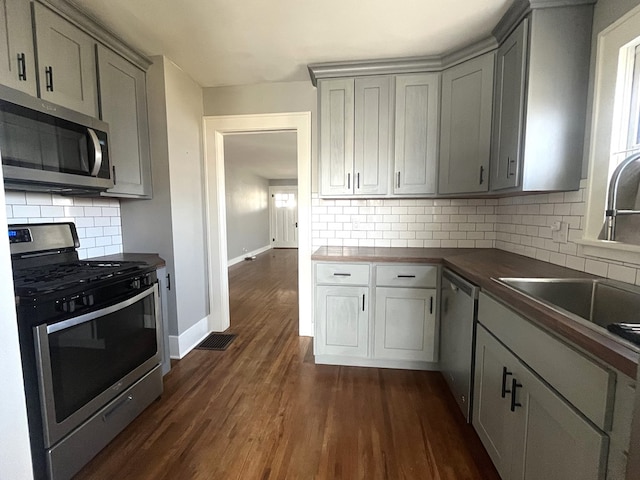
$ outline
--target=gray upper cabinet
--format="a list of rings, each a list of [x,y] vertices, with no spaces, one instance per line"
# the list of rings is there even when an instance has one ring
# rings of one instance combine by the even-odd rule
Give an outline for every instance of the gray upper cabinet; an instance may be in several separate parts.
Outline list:
[[[35,61],[31,21],[31,4],[23,0],[0,0],[0,24],[4,33],[0,35],[0,83],[19,90],[36,97],[37,91]]]
[[[98,44],[97,50],[100,110],[100,118],[110,124],[110,157],[113,165],[115,186],[107,192],[107,195],[120,196],[151,197],[151,172],[149,134],[145,72],[114,52]]]
[[[491,159],[491,189],[495,190],[519,186],[519,166],[521,139],[523,120],[524,99],[525,85],[527,28],[528,24],[526,18],[500,47],[497,56],[493,142],[493,153]]]
[[[438,193],[445,194],[484,192],[488,190],[489,180],[489,172],[495,53],[492,52],[467,61],[444,71],[442,77],[439,171],[439,180]]]
[[[319,85],[320,99],[320,141],[321,195],[326,196],[363,195],[382,195],[387,193],[390,149],[390,93],[391,77],[352,78],[321,81]]]
[[[390,137],[391,109],[390,101],[391,97],[391,77],[367,77],[355,79],[355,153],[354,170],[355,178],[354,193],[360,195],[382,195],[387,193],[388,187],[389,162],[391,141]]]
[[[395,113],[395,164],[393,193],[398,195],[435,194],[437,182],[437,152],[438,134],[440,73],[426,73],[422,74],[400,75],[396,76]]]
[[[490,189],[496,191],[532,192],[539,191],[565,191],[579,188],[582,166],[590,58],[591,32],[593,13],[593,1],[572,1],[549,6],[549,2],[531,2],[525,17],[513,31],[509,14],[493,30],[500,43],[497,59],[494,105],[494,121],[492,145]]]
[[[36,47],[38,55],[39,94],[41,98],[94,117],[98,117],[97,87],[95,53],[95,41],[90,36],[68,21],[42,5],[33,3]]]
[[[337,80],[325,80],[319,83],[320,111],[320,141],[321,195],[327,196],[338,195],[347,195],[353,193],[354,111],[354,79],[339,79]]]

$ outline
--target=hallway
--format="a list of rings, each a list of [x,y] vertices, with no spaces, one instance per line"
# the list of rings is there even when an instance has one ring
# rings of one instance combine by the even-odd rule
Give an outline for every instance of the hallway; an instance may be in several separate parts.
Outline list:
[[[465,424],[439,373],[314,365],[311,338],[298,337],[297,250],[269,250],[250,262],[243,262],[229,269],[231,322],[230,332],[238,335],[225,352],[195,350],[179,361],[165,378],[165,390],[161,399],[153,404],[77,475],[77,479],[208,479],[213,480],[320,479],[410,479],[491,480],[499,478],[472,428]]]

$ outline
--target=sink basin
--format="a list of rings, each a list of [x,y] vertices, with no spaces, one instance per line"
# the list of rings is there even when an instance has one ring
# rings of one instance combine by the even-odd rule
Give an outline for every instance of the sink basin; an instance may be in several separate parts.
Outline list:
[[[500,282],[535,299],[552,307],[577,316],[602,327],[607,328],[616,334],[621,335],[612,324],[638,324],[625,326],[627,330],[639,330],[637,339],[640,340],[640,288],[635,286],[607,279],[546,278],[499,278]]]

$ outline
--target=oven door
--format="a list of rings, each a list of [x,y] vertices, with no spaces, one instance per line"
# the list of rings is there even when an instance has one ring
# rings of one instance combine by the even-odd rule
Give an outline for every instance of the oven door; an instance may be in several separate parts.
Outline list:
[[[160,363],[160,332],[157,322],[159,307],[158,288],[156,284],[130,298],[117,304],[56,323],[34,327],[38,378],[42,405],[45,447],[50,448],[71,431],[79,426],[95,412]]]

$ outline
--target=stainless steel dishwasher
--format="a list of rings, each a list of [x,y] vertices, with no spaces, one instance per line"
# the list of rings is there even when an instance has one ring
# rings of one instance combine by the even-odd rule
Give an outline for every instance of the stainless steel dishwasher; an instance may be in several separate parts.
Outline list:
[[[476,318],[477,310],[478,289],[479,288],[445,267],[441,284],[441,317],[440,360],[441,370],[451,390],[467,421],[471,423],[472,402],[474,343],[474,322]]]

